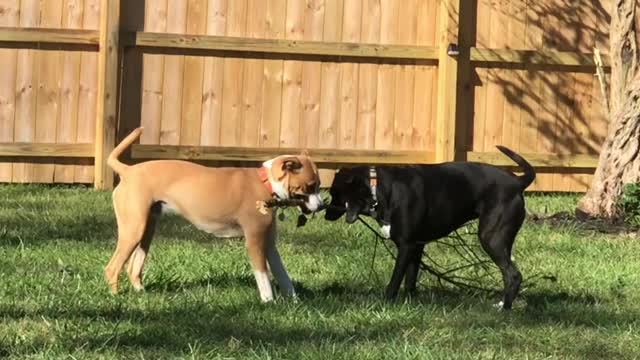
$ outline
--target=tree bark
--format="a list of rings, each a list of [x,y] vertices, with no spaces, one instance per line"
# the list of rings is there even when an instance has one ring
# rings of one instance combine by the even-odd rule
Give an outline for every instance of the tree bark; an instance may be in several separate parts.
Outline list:
[[[620,216],[618,202],[625,185],[640,181],[640,53],[638,47],[640,36],[640,0],[616,0],[613,9],[610,29],[611,85],[609,121],[608,133],[600,153],[599,162],[590,187],[578,206],[579,211],[594,217],[613,218]]]

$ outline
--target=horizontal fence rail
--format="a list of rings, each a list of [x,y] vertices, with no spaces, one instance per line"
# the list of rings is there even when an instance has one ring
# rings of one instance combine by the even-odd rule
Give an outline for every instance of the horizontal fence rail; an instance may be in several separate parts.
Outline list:
[[[65,157],[88,158],[94,156],[94,144],[54,144],[32,143],[0,143],[0,157]]]
[[[295,40],[265,39],[219,36],[190,35],[143,32],[123,33],[123,42],[125,46],[148,47],[166,49],[201,50],[220,51],[249,52],[273,54],[304,55],[313,55],[364,58],[423,60],[438,60],[438,47],[370,44],[313,41]]]
[[[51,44],[88,45],[99,45],[99,31],[93,30],[52,29],[48,28],[26,28],[0,27],[0,43],[32,43],[31,48],[38,48],[37,44]]]
[[[258,148],[224,147],[184,146],[154,145],[144,145],[134,144],[132,148],[132,158],[137,159],[172,159],[195,160],[224,161],[264,161],[279,155],[298,154],[304,151],[308,152],[315,162],[321,163],[368,164],[426,164],[434,162],[435,157],[433,153],[418,151],[395,151],[361,150],[311,149],[277,148]]]
[[[489,49],[472,47],[470,53],[470,59],[475,62],[494,63],[528,64],[543,65],[572,66],[596,67],[593,54],[570,52],[517,50],[505,49]],[[604,66],[609,66],[608,60],[603,59]]]

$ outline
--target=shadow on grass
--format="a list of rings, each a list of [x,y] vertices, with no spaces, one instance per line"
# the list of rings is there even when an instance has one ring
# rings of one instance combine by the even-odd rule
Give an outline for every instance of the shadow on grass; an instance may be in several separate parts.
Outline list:
[[[300,303],[294,305],[281,303],[261,305],[252,300],[242,303],[212,305],[205,301],[186,303],[166,309],[142,310],[128,307],[126,295],[121,302],[92,306],[79,304],[63,308],[48,308],[40,312],[31,308],[8,307],[0,308],[0,316],[4,319],[45,318],[102,324],[96,329],[59,337],[60,346],[70,352],[80,348],[99,352],[106,349],[137,349],[145,351],[162,351],[176,354],[187,350],[186,345],[195,343],[225,348],[235,341],[240,351],[252,351],[258,344],[296,351],[310,346],[318,348],[329,343],[343,343],[348,338],[350,343],[381,341],[390,341],[412,328],[425,332],[432,326],[419,315],[408,312],[407,317],[354,319],[352,325],[335,327],[325,322],[327,317],[340,318],[357,309],[391,307],[380,300],[381,292],[375,289],[366,289],[332,284],[316,290],[307,290]],[[500,332],[508,327],[516,329],[550,325],[562,327],[588,327],[599,330],[637,325],[639,320],[636,314],[624,314],[602,307],[594,306],[596,299],[589,296],[574,296],[566,293],[540,292],[523,296],[530,306],[508,313],[492,312],[482,308],[463,310],[464,315],[452,313],[462,303],[471,301],[465,294],[445,289],[430,289],[419,294],[410,301],[417,303],[414,311],[428,311],[420,303],[448,309],[451,326],[460,329],[481,328]],[[253,280],[248,277],[232,278],[223,277],[209,280],[215,283],[231,281],[235,284],[246,285]],[[322,299],[333,296],[344,297],[347,301],[325,303]],[[300,316],[300,321],[281,321],[282,316],[291,317],[291,312]],[[576,355],[584,355],[583,349],[575,348]],[[547,304],[562,305],[564,310],[560,310]],[[315,313],[322,313],[322,317],[311,319]],[[199,284],[180,284],[182,288]],[[531,345],[541,345],[531,338]]]
[[[242,353],[254,351],[258,345],[264,349],[285,349],[289,352],[319,349],[328,344],[360,343],[401,341],[408,328],[421,333],[433,331],[430,317],[444,318],[445,326],[465,331],[472,329],[500,333],[509,328],[516,332],[546,326],[570,329],[588,328],[597,331],[630,328],[639,324],[639,314],[622,312],[591,294],[573,294],[543,289],[531,290],[521,296],[520,303],[513,312],[500,312],[489,307],[498,298],[491,294],[436,287],[424,287],[408,299],[402,295],[396,304],[389,304],[382,299],[383,289],[352,284],[330,283],[312,289],[296,283],[301,299],[297,304],[279,301],[274,304],[258,304],[257,292],[251,299],[224,303],[189,297],[189,301],[174,294],[186,290],[190,292],[211,286],[222,292],[238,287],[255,289],[255,281],[251,275],[237,275],[220,272],[193,281],[158,277],[146,281],[146,294],[137,294],[130,291],[97,304],[78,302],[45,305],[41,308],[8,304],[0,305],[0,320],[44,319],[70,323],[71,328],[87,326],[87,331],[60,332],[55,346],[64,351],[73,352],[80,348],[84,351],[154,351],[178,355],[188,352],[188,344],[200,344],[205,348],[231,350]],[[144,296],[163,296],[177,302],[168,307],[160,306],[145,310],[139,308],[135,299]],[[625,357],[613,346],[603,342],[597,350],[617,358]],[[529,347],[545,351],[544,342],[526,338]],[[573,347],[569,350],[578,357],[589,355],[585,347]],[[391,316],[368,316],[368,314],[383,311]],[[504,343],[516,350],[522,343]],[[346,325],[337,325],[328,319],[338,319]]]
[[[228,288],[240,286],[245,287],[256,286],[255,277],[248,275],[240,275],[236,276],[226,273],[221,273],[193,280],[185,280],[177,278],[161,278],[155,277],[144,281],[145,287],[145,291],[152,292],[181,292],[187,290],[192,290],[210,287],[223,288]]]
[[[52,240],[61,239],[79,242],[105,244],[105,239],[115,239],[117,235],[117,226],[113,214],[104,215],[100,214],[77,214],[72,217],[54,218],[44,213],[40,216],[32,214],[4,219],[0,219],[0,246],[13,247],[24,244],[31,246],[47,246]],[[168,215],[161,218],[156,231],[157,237],[176,238],[186,238],[204,243],[208,243],[216,238],[204,232],[198,230],[185,220],[177,216]]]

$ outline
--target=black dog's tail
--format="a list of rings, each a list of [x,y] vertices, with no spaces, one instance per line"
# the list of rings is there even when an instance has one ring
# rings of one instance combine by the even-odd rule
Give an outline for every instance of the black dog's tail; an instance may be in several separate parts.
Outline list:
[[[523,169],[524,175],[518,177],[522,185],[523,190],[527,188],[535,179],[536,175],[534,168],[521,156],[513,151],[500,145],[495,146],[503,153],[519,165]]]

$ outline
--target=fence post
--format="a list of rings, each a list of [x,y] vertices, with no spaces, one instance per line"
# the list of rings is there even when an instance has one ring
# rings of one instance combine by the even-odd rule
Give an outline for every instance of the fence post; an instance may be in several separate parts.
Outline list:
[[[120,0],[102,0],[100,18],[100,37],[99,50],[97,107],[95,141],[95,156],[94,165],[95,169],[94,182],[95,189],[113,189],[114,181],[113,171],[107,166],[106,159],[115,146],[117,115],[118,108],[117,104],[119,51],[119,42]]]
[[[459,20],[460,0],[441,0],[439,14],[440,26],[438,30],[439,59],[438,68],[438,94],[436,128],[436,162],[450,161],[454,160],[456,147],[456,113],[457,91],[458,62],[455,55],[451,56],[448,52],[450,44],[458,45]]]

